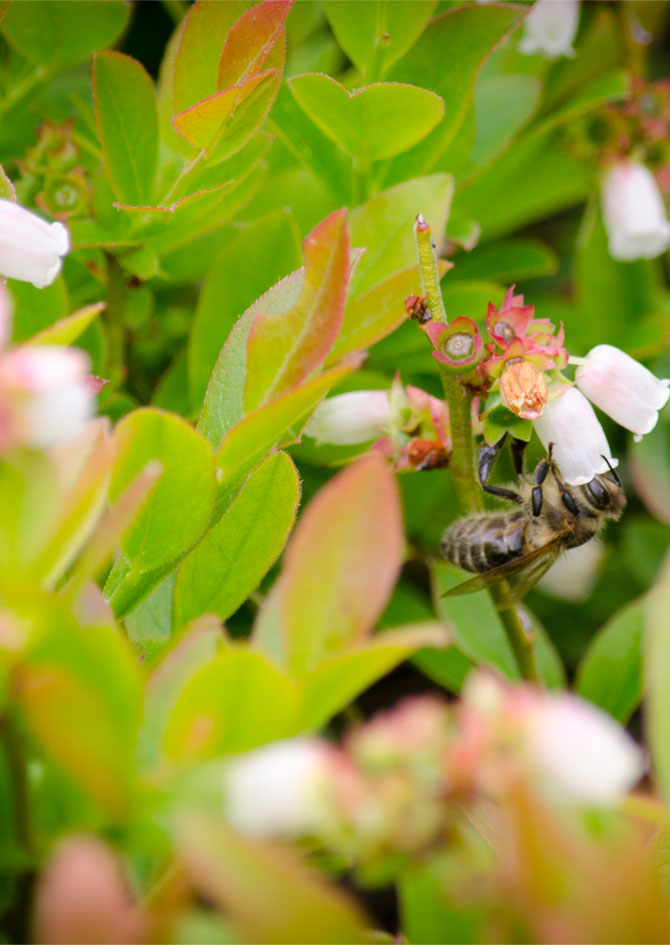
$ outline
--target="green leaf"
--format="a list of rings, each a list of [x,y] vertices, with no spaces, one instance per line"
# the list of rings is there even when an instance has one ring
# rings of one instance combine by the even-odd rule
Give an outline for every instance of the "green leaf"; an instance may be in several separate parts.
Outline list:
[[[158,122],[156,96],[152,80],[141,65],[129,57],[113,50],[96,55],[93,70],[93,90],[97,123],[108,178],[115,195],[121,203],[131,205],[151,205],[158,154]]]
[[[440,97],[423,88],[399,83],[377,83],[351,93],[332,78],[319,74],[306,74],[289,80],[291,91],[301,107],[323,133],[354,158],[364,169],[372,162],[391,157],[411,147],[426,136],[441,121],[445,108]]]
[[[21,683],[16,692],[19,707],[30,731],[53,761],[114,817],[126,816],[129,808],[133,775],[132,759],[139,720],[139,673],[129,650],[115,628],[109,626],[81,627],[55,598],[42,598],[32,593],[28,605],[13,601],[14,608],[33,628],[33,637],[21,671]]]
[[[115,436],[117,458],[110,488],[110,498],[114,500],[149,462],[157,460],[162,464],[162,473],[151,496],[122,539],[122,549],[137,571],[154,569],[173,560],[198,538],[208,523],[213,506],[215,487],[213,456],[208,442],[179,417],[150,408],[143,408],[124,417],[116,427]]]
[[[26,340],[25,344],[34,345],[70,345],[79,338],[88,327],[106,307],[104,301],[85,306],[72,314],[61,319]]]
[[[436,609],[452,632],[455,642],[461,651],[477,665],[493,666],[509,679],[519,679],[519,673],[511,650],[493,603],[487,592],[445,598],[440,596],[467,578],[465,573],[441,562],[436,562],[431,569],[431,576]],[[536,657],[539,671],[546,684],[555,687],[560,687],[562,680],[562,670],[555,651],[547,639],[544,629],[533,619],[533,627],[536,643]]]
[[[444,648],[429,648],[421,650],[413,656],[412,662],[426,675],[449,691],[455,694],[459,693],[467,676],[474,666],[473,662],[455,646],[451,645]]]
[[[436,0],[415,0],[411,3],[386,2],[382,0],[363,3],[344,3],[339,0],[324,0],[323,7],[338,42],[349,58],[363,75],[373,80],[384,75],[391,65],[413,46],[436,7]]]
[[[224,485],[246,474],[252,466],[277,445],[286,445],[297,440],[309,415],[327,393],[356,367],[356,362],[348,366],[330,370],[294,390],[283,395],[248,415],[227,433],[215,458],[216,466],[220,473],[220,485]]]
[[[225,135],[228,124],[236,113],[251,96],[264,90],[267,86],[276,84],[276,71],[270,70],[259,74],[248,76],[243,82],[215,93],[202,101],[175,115],[172,120],[173,128],[190,144],[211,154]]]
[[[670,445],[669,422],[662,416],[655,428],[636,445],[628,460],[632,477],[637,492],[649,511],[663,523],[670,525]]]
[[[347,649],[343,649],[325,656],[314,671],[306,673],[300,677],[300,687],[303,694],[302,725],[308,729],[319,729],[337,713],[346,707],[353,699],[418,649],[428,646],[444,646],[448,641],[448,635],[442,625],[434,621],[413,626],[400,627],[383,631],[361,645]]]
[[[28,283],[10,280],[9,291],[14,301],[14,312],[12,329],[12,339],[14,343],[28,340],[37,333],[55,324],[68,316],[70,308],[64,279],[60,276],[49,286],[39,290]]]
[[[510,143],[512,139],[530,119],[538,107],[542,93],[542,84],[537,77],[528,75],[508,75],[502,74],[483,79],[476,85],[474,96],[476,131],[475,141],[469,155],[468,165],[465,174],[488,163]]]
[[[349,275],[349,245],[345,211],[337,211],[320,224],[304,241],[305,267],[300,295],[294,306],[280,315],[274,315],[262,310],[257,312],[250,330],[247,345],[247,372],[244,390],[244,406],[247,413],[299,384],[323,362],[341,327]]]
[[[0,199],[4,199],[16,203],[16,195],[14,186],[4,169],[0,165]]]
[[[73,24],[73,9],[70,0],[35,0],[30,3],[12,3],[4,15],[1,29],[10,45],[30,61],[42,67],[52,63],[63,66],[85,61],[93,51],[101,50],[114,44],[126,26],[131,10],[130,4],[113,0],[103,3],[98,0],[78,0],[76,11],[76,28]]]
[[[405,182],[375,195],[350,214],[350,233],[351,245],[365,250],[352,276],[349,299],[355,300],[395,273],[415,266],[418,270],[413,226],[417,213],[422,213],[439,240],[444,232],[453,191],[453,179],[448,174],[437,174]],[[345,313],[346,330],[350,331],[352,319]]]
[[[224,4],[199,1],[192,6],[180,27],[174,63],[172,105],[176,114],[213,94],[220,88],[218,81],[219,65],[225,40],[233,25],[250,5],[242,0],[230,0]]]
[[[484,416],[484,436],[487,443],[492,445],[498,442],[505,434],[510,433],[515,438],[528,442],[532,436],[533,428],[532,421],[518,417],[504,406],[500,404],[489,409]]]
[[[622,609],[602,628],[591,642],[579,666],[576,682],[576,692],[607,711],[625,725],[641,701],[643,688],[642,673],[642,637],[644,617],[644,601],[638,600]]]
[[[644,667],[645,719],[648,744],[653,764],[653,770],[666,804],[670,799],[670,741],[667,736],[670,717],[670,688],[667,683],[670,673],[670,553],[665,559],[652,589],[646,599],[644,610]]]
[[[281,452],[271,456],[252,473],[220,521],[209,531],[184,560],[178,571],[175,594],[175,618],[177,627],[204,613],[216,614],[225,621],[244,601],[257,586],[281,552],[294,522],[300,495],[300,483],[295,467],[287,454]]]
[[[223,754],[242,752],[274,740],[295,734],[297,729],[298,699],[294,683],[277,669],[260,653],[239,646],[225,649],[192,675],[179,694],[168,715],[162,748],[165,757],[180,762],[191,762]]]
[[[521,21],[526,12],[524,7],[492,3],[484,5],[472,4],[457,7],[439,15],[432,20],[411,49],[389,72],[388,79],[411,84],[430,90],[440,96],[444,102],[445,116],[436,129],[416,147],[392,161],[384,176],[387,185],[426,173],[439,166],[443,154],[460,131],[470,108],[474,86],[479,70],[492,49]]]
[[[259,219],[243,230],[229,242],[211,266],[199,297],[189,343],[188,358],[191,398],[193,405],[201,403],[218,356],[237,318],[271,286],[297,268],[301,261],[299,237],[292,215],[284,210],[277,210]]]
[[[179,832],[178,848],[180,861],[184,862],[190,881],[205,901],[214,903],[220,913],[231,918],[243,941],[274,943],[340,943],[346,945],[364,942],[371,938],[367,923],[358,906],[338,887],[327,885],[289,849],[255,843],[227,829],[220,816],[206,818],[199,814],[184,819]]]
[[[249,76],[274,66],[272,55],[279,46],[282,50],[285,41],[284,28],[286,18],[291,8],[293,0],[275,0],[271,2],[265,1],[246,11],[232,27],[226,39],[219,63],[217,85],[218,89],[224,89],[242,82]]]
[[[467,280],[488,279],[505,284],[518,280],[522,280],[555,274],[559,262],[553,250],[538,241],[529,239],[508,239],[503,241],[488,242],[475,248],[472,252],[459,254],[455,259],[455,264],[449,280],[450,284],[458,280]]]
[[[325,656],[360,642],[366,637],[383,608],[394,584],[402,558],[402,528],[395,482],[384,460],[374,452],[351,465],[326,484],[308,506],[286,551],[280,580],[281,622],[288,663],[294,672],[307,672],[316,668]]]
[[[188,681],[202,668],[208,665],[224,643],[224,637],[220,626],[209,624],[203,621],[190,630],[164,658],[148,679],[145,692],[142,723],[138,743],[138,757],[141,768],[147,769],[159,763],[167,722],[172,708]]]
[[[67,454],[62,454],[60,473],[60,497],[56,514],[48,539],[32,566],[32,570],[44,587],[53,587],[80,550],[92,531],[104,507],[114,456],[111,437],[106,419],[90,422],[87,437],[68,444]]]

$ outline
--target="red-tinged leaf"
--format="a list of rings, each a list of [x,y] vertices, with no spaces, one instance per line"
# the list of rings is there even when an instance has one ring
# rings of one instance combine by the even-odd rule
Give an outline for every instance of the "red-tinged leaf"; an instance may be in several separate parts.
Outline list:
[[[292,308],[280,315],[267,315],[261,311],[255,318],[249,334],[247,353],[247,375],[244,393],[244,408],[249,412],[296,386],[321,365],[340,331],[344,312],[349,274],[349,247],[346,211],[340,210],[332,214],[312,231],[303,244],[305,262],[303,287],[297,302]]]
[[[234,922],[242,941],[274,943],[362,943],[373,936],[367,929],[367,922],[357,906],[340,889],[328,885],[307,868],[295,852],[246,839],[230,831],[221,820],[194,815],[182,819],[179,826],[178,854],[194,887],[209,901]]]
[[[261,85],[268,84],[276,75],[276,71],[272,69],[246,78],[239,83],[215,94],[173,117],[172,127],[191,144],[199,148],[211,148],[217,141],[229,120],[240,105]]]
[[[181,112],[219,90],[218,81],[219,63],[224,39],[236,21],[248,8],[250,4],[241,0],[227,0],[223,3],[210,0],[198,0],[190,10],[183,22],[175,58],[173,88],[173,112]]]
[[[284,43],[284,23],[294,0],[265,0],[242,15],[229,32],[220,59],[218,73],[218,89],[224,89],[237,84],[268,66],[266,62],[276,43]]]
[[[347,303],[340,333],[326,360],[327,365],[335,363],[350,352],[367,348],[388,335],[408,317],[403,300],[410,295],[415,294],[421,285],[421,278],[417,265],[396,272],[370,290]],[[441,276],[451,267],[444,261],[439,259],[437,265]]]
[[[399,502],[394,479],[382,457],[372,453],[351,465],[322,488],[306,510],[286,551],[280,586],[280,610],[289,664],[295,672],[313,671],[325,655],[334,653],[364,639],[382,610],[392,589],[402,561],[403,537]]]
[[[267,453],[279,445],[285,446],[297,440],[309,415],[332,387],[360,365],[360,359],[329,371],[267,404],[245,417],[228,432],[215,459],[217,469],[221,471],[220,485],[244,474]],[[207,436],[207,430],[201,426],[201,431]]]
[[[158,154],[158,121],[156,93],[151,79],[139,62],[116,51],[108,51],[95,55],[93,70],[93,91],[97,124],[109,183],[117,199],[125,203],[137,205],[151,202]]]

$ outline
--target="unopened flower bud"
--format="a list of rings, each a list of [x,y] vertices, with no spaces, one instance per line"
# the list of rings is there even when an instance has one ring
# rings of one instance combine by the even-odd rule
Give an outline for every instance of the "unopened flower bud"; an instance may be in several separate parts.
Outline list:
[[[352,445],[377,439],[387,430],[391,415],[388,392],[383,390],[344,392],[323,401],[317,408],[305,429],[307,435],[314,438],[317,442],[338,445]]]
[[[49,285],[56,279],[62,268],[62,257],[70,250],[70,238],[67,228],[60,222],[49,223],[30,211],[8,200],[0,199],[0,274],[18,280],[30,282],[37,288],[43,288]]]
[[[534,420],[540,417],[547,402],[548,394],[548,388],[544,375],[528,361],[522,360],[510,364],[505,368],[500,381],[500,392],[502,401],[505,407],[520,418]]]

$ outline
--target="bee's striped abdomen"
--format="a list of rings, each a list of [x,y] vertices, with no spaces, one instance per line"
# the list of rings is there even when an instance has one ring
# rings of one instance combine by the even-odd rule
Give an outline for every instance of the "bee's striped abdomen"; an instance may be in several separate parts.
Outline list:
[[[520,556],[524,552],[525,538],[524,531],[526,522],[523,512],[519,511],[500,515],[487,515],[468,517],[455,522],[445,531],[441,543],[441,550],[446,559],[465,570],[482,573],[504,564]]]

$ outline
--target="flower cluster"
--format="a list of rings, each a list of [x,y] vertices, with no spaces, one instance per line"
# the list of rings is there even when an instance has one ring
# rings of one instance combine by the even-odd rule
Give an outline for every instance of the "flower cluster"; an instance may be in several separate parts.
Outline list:
[[[479,671],[469,677],[461,701],[454,708],[433,697],[416,697],[380,714],[347,735],[341,749],[316,738],[291,740],[261,748],[232,760],[224,774],[224,810],[229,821],[242,832],[256,836],[314,836],[361,864],[374,863],[392,852],[421,852],[440,839],[462,812],[481,799],[503,803],[508,791],[521,781],[558,806],[612,805],[635,785],[646,769],[643,755],[628,734],[604,712],[573,695],[547,693],[528,686],[513,687],[493,675]]]
[[[436,468],[447,464],[452,450],[447,406],[444,402],[411,385],[403,387],[397,375],[390,390],[356,391],[337,395],[322,402],[316,410],[304,431],[318,442],[344,446],[375,441],[371,447],[392,459],[396,470]]]

